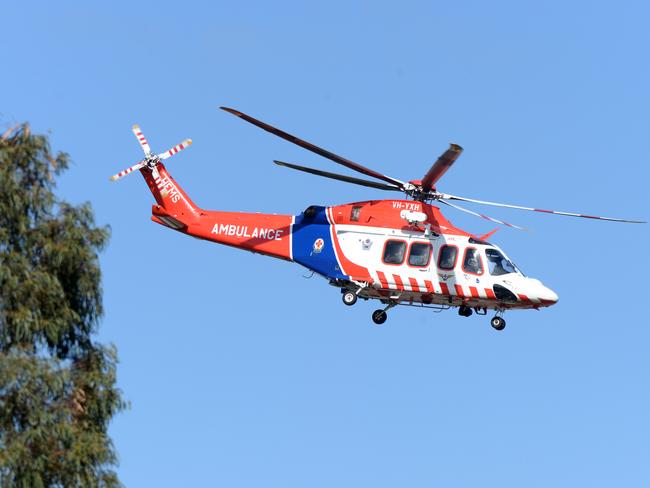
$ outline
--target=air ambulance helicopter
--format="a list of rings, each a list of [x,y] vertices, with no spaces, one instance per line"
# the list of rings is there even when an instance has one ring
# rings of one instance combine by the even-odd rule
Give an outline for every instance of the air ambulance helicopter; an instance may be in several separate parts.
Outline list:
[[[234,109],[221,107],[225,111],[282,138],[372,179],[366,179],[338,174],[276,160],[274,164],[315,175],[385,191],[403,193],[406,198],[363,201],[332,206],[311,205],[298,215],[285,215],[204,210],[196,205],[168,173],[162,161],[188,147],[193,142],[189,139],[161,154],[154,154],[138,126],[133,125],[133,131],[145,153],[144,159],[110,178],[117,180],[136,170],[140,171],[155,199],[151,218],[154,222],[194,237],[297,263],[307,268],[341,290],[343,303],[352,307],[359,298],[379,301],[383,306],[372,313],[373,323],[382,324],[387,320],[387,311],[398,305],[418,306],[439,311],[457,307],[460,316],[485,315],[491,310],[496,313],[490,322],[494,329],[503,330],[506,324],[502,314],[512,309],[538,309],[551,306],[558,301],[558,295],[539,280],[524,275],[502,249],[486,240],[497,230],[478,237],[456,227],[444,217],[438,205],[442,204],[511,228],[521,227],[461,207],[451,201],[458,201],[560,215],[619,222],[646,223],[641,221],[586,215],[505,204],[452,195],[438,191],[436,184],[460,156],[462,148],[454,143],[441,155],[421,180],[403,181],[377,172],[305,141]]]

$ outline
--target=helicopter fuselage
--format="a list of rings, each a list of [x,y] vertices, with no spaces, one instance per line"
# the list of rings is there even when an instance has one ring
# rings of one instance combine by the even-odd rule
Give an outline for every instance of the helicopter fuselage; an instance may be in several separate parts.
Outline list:
[[[147,170],[141,170],[159,204],[153,207],[153,221],[198,238],[297,263],[328,280],[331,285],[355,292],[359,298],[378,299],[385,303],[451,306],[498,310],[547,307],[557,302],[557,295],[538,281],[524,276],[499,248],[456,227],[446,219],[436,205],[410,200],[373,200],[333,206],[311,206],[296,216],[286,215],[202,210],[193,204],[160,163],[158,180]]]

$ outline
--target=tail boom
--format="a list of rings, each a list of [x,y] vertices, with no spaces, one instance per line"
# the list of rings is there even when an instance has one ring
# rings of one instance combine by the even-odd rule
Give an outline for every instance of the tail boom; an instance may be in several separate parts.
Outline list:
[[[154,169],[142,168],[142,174],[157,203],[152,209],[152,220],[157,223],[198,238],[286,260],[292,260],[291,245],[291,228],[294,216],[286,215],[214,211],[204,210],[197,206],[169,174],[162,163],[158,163]]]
[[[194,237],[286,260],[292,260],[292,232],[293,216],[286,215],[213,211],[202,211],[197,221],[191,223],[184,229],[177,229]]]

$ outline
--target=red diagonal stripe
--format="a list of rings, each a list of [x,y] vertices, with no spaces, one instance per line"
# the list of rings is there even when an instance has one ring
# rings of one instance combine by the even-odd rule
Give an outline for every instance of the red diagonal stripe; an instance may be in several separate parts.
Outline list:
[[[476,287],[471,286],[469,287],[472,297],[477,298],[479,298],[480,297],[478,291]]]
[[[401,277],[395,274],[393,274],[393,278],[396,284],[396,286],[398,290],[404,290],[404,286]]]
[[[461,297],[463,297],[465,296],[461,285],[455,284],[455,286],[456,294]]]
[[[447,284],[442,282],[439,282],[439,284],[441,288],[442,294],[446,295],[450,295],[450,293]]]
[[[488,288],[483,289],[485,290],[486,296],[490,299],[496,299],[496,297],[492,289]]]
[[[425,286],[428,292],[434,293],[434,288],[432,282],[428,280],[424,280]]]
[[[387,289],[389,288],[388,283],[387,281],[384,273],[380,271],[377,271],[377,274],[382,287],[382,288]]]
[[[420,290],[417,280],[415,278],[409,277],[409,281],[412,289],[412,291],[419,292]]]

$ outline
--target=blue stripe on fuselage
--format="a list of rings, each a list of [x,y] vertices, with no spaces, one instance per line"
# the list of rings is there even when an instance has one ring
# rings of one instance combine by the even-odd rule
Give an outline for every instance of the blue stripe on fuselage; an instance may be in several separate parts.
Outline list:
[[[314,206],[306,211],[296,216],[292,229],[292,255],[294,261],[330,279],[347,279],[348,277],[342,273],[337,261],[331,235],[331,226],[327,218],[326,207]],[[314,248],[318,239],[323,239],[323,246],[319,252]]]

